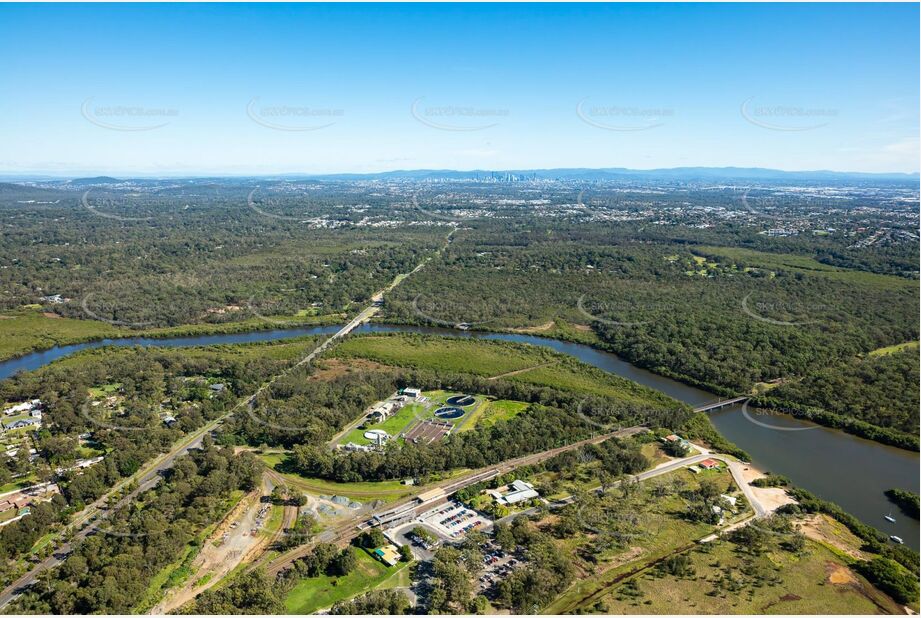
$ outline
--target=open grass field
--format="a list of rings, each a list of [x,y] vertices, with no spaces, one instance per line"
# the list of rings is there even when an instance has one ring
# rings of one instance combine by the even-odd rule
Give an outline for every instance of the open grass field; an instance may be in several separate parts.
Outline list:
[[[670,407],[680,405],[666,395],[578,361],[569,356],[533,346],[486,340],[397,334],[385,336],[358,336],[345,341],[336,348],[335,354],[339,356],[365,358],[387,365],[424,368],[469,373],[484,376],[492,376],[551,363],[545,367],[539,367],[504,379],[583,393],[604,396],[646,405],[662,404]]]
[[[396,573],[407,568],[410,563],[400,563],[391,568],[379,562],[362,549],[350,548],[356,554],[357,565],[351,573],[342,577],[323,576],[301,580],[288,594],[285,600],[286,611],[290,614],[310,614],[374,588],[393,577]]]
[[[723,540],[702,544],[695,542],[717,528],[700,523],[694,524],[682,517],[686,505],[677,490],[695,489],[703,478],[711,478],[729,489],[735,487],[727,470],[711,471],[696,476],[682,470],[643,482],[644,490],[639,497],[630,497],[632,510],[643,514],[639,528],[646,533],[634,536],[625,548],[604,551],[596,563],[576,561],[578,574],[573,585],[543,610],[545,614],[578,613],[639,614],[856,614],[901,613],[899,606],[848,567],[859,551],[860,541],[855,539],[845,548],[835,532],[825,532],[831,543],[817,542],[810,533],[804,551],[796,553],[782,549],[778,537],[769,537],[763,553],[752,553],[749,548]],[[690,556],[692,571],[681,575],[669,574],[662,563],[664,559],[679,554]],[[592,542],[592,532],[576,534],[558,542],[577,557],[579,547]],[[747,507],[740,507],[740,511],[726,522],[740,521],[752,513]],[[656,497],[656,486],[671,489],[662,497]]]
[[[622,590],[626,581],[615,587],[599,601],[608,613],[677,614],[707,613],[730,614],[856,614],[901,613],[897,604],[874,588],[863,578],[850,569],[842,559],[821,545],[810,541],[801,556],[782,551],[773,552],[763,560],[770,565],[769,574],[776,579],[772,584],[744,586],[741,591],[714,592],[714,583],[730,573],[740,582],[746,580],[741,559],[733,543],[721,542],[708,547],[698,547],[688,552],[696,572],[693,576],[679,577],[662,574],[652,568],[630,579],[636,582],[635,593],[628,587]]]
[[[362,502],[377,500],[381,500],[385,502],[394,501],[411,493],[416,488],[403,485],[398,481],[339,483],[319,479],[309,478],[294,474],[279,471],[275,467],[285,460],[286,455],[282,453],[270,453],[258,455],[266,464],[284,477],[285,481],[293,488],[314,495],[341,495]]]
[[[678,486],[682,491],[696,489],[703,478],[711,478],[727,488],[736,488],[727,470],[711,471],[703,475],[694,475],[683,469],[642,482],[643,491],[619,500],[629,512],[642,514],[631,530],[631,537],[625,547],[606,550],[599,555],[597,563],[577,561],[578,576],[572,586],[545,608],[544,613],[571,613],[580,608],[590,607],[601,597],[607,596],[610,589],[642,565],[653,563],[679,550],[693,547],[698,540],[716,531],[717,527],[709,524],[690,521],[681,516],[687,505],[684,498],[673,490]],[[583,491],[599,485],[589,468],[584,475],[582,470],[567,471],[568,480],[561,483],[568,491]],[[558,542],[563,550],[572,555],[577,555],[579,547],[594,544],[594,532],[587,529]],[[744,518],[750,511],[747,506],[740,506],[738,514],[730,520]],[[655,487],[670,488],[663,497],[655,497]]]
[[[90,387],[89,392],[90,396],[98,399],[106,396],[118,391],[122,386],[121,382],[112,383],[96,387]]]
[[[56,317],[47,317],[40,309],[22,309],[0,315],[0,361],[35,350],[49,348],[57,345],[78,343],[108,337],[125,336],[131,333],[125,329],[121,329],[104,322],[89,320],[78,320]]]
[[[354,356],[371,359],[386,364],[401,366],[426,367],[441,371],[450,371],[490,376],[528,368],[552,360],[549,352],[541,349],[513,349],[488,341],[475,341],[452,338],[442,338],[395,335],[391,336],[370,336],[354,337],[338,345],[334,354],[338,356]]]
[[[919,341],[910,341],[894,345],[883,347],[873,350],[868,353],[869,357],[884,356],[899,352],[914,350],[918,350],[919,346]]]
[[[262,359],[282,361],[293,361],[298,360],[315,347],[318,341],[318,337],[307,336],[290,339],[229,345],[220,345],[189,347],[165,347],[157,348],[158,353],[165,355],[176,354],[186,358],[207,361],[217,358],[247,360]],[[104,357],[110,359],[121,354],[128,356],[136,353],[133,347],[104,347],[77,352],[54,361],[53,366],[65,369],[73,368],[77,369],[94,360]]]
[[[467,430],[477,427],[486,427],[491,426],[501,420],[510,420],[525,410],[530,404],[524,402],[509,400],[493,400],[487,402],[476,410],[461,430]]]
[[[692,248],[702,254],[737,260],[748,265],[774,271],[785,270],[855,284],[863,284],[887,288],[900,288],[918,286],[917,282],[904,278],[837,267],[822,263],[809,257],[790,254],[762,252],[748,249],[732,247],[698,246]]]
[[[29,486],[35,484],[36,480],[37,480],[34,474],[30,474],[26,476],[10,482],[4,485],[0,486],[0,494],[18,490]]]

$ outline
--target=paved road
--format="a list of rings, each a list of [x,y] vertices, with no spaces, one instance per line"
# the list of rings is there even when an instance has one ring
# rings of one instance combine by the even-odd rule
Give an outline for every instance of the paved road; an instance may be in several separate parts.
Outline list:
[[[713,454],[705,448],[695,445],[700,454],[664,462],[656,467],[631,477],[637,481],[643,481],[693,465],[708,458],[725,462],[734,480],[754,511],[753,517],[737,523],[727,528],[723,532],[748,523],[754,518],[759,518],[767,516],[771,511],[762,505],[755,495],[749,484],[745,481],[742,472],[747,465],[718,454]],[[533,507],[500,519],[495,523],[506,523],[522,515],[528,515],[537,511],[542,507]],[[575,498],[571,495],[548,504],[549,508],[559,508],[572,502]],[[602,488],[598,486],[592,491],[600,492]],[[614,486],[620,485],[618,481]]]
[[[54,554],[37,564],[28,572],[14,581],[0,593],[0,610],[27,588],[36,582],[39,575],[49,569],[60,565],[76,544],[98,529],[100,524],[114,509],[104,509],[109,499],[128,487],[134,482],[138,482],[138,488],[120,500],[118,506],[122,505],[158,483],[164,471],[172,467],[179,457],[200,446],[205,435],[211,433],[223,422],[244,408],[250,410],[258,397],[275,382],[297,368],[308,364],[339,340],[373,317],[380,309],[379,305],[385,293],[393,289],[407,277],[397,277],[393,282],[372,297],[372,305],[363,310],[353,319],[298,362],[261,385],[256,391],[239,402],[228,412],[185,437],[172,450],[148,463],[136,474],[118,483],[107,493],[75,515],[65,531],[77,531],[70,542],[62,544]],[[431,258],[427,258],[408,274],[416,273]],[[452,234],[447,234],[446,243],[450,243]]]

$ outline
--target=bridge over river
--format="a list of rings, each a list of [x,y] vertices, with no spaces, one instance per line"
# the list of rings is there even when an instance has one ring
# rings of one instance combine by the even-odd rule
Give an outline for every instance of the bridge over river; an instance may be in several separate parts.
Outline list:
[[[747,401],[751,397],[746,395],[729,399],[721,400],[695,407],[694,412],[707,412]]]

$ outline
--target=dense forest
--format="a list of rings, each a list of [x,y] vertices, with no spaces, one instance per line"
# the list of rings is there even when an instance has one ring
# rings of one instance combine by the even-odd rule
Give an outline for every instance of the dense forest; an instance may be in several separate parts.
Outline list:
[[[746,393],[761,384],[783,379],[793,385],[836,366],[845,367],[876,348],[918,339],[918,281],[834,267],[802,255],[724,248],[678,240],[641,241],[622,228],[508,227],[483,227],[459,233],[439,263],[418,273],[394,294],[384,319],[441,326],[468,323],[475,329],[496,330],[533,325],[535,333],[581,340],[607,348],[632,363],[721,394]],[[882,409],[844,400],[828,411],[901,432],[914,433],[912,422],[896,407],[918,389],[904,389],[919,365],[903,364],[877,376],[873,393],[895,403]],[[805,404],[823,408],[823,395],[809,400],[806,386],[800,399]],[[590,325],[595,336],[580,329]]]
[[[352,302],[365,302],[400,273],[406,273],[442,242],[443,232],[431,228],[357,229],[348,222],[360,221],[331,204],[328,196],[310,205],[316,212],[343,218],[344,229],[312,226],[313,215],[304,213],[303,205],[282,200],[279,213],[298,211],[292,218],[267,216],[268,207],[248,207],[246,187],[195,186],[179,192],[170,187],[132,195],[93,188],[84,208],[81,192],[39,192],[50,204],[28,208],[13,200],[17,193],[0,193],[0,223],[4,230],[0,245],[0,310],[41,302],[43,297],[58,295],[71,300],[58,304],[46,302],[47,309],[63,316],[104,321],[135,328],[238,321],[259,316],[292,316],[299,312],[338,313],[349,308]],[[122,219],[100,216],[97,212],[115,215]]]
[[[770,391],[768,397],[781,405],[790,406],[815,406],[835,414],[858,419],[911,434],[917,434],[919,429],[919,367],[917,350],[895,353],[858,359],[814,372],[800,380],[792,380]]]

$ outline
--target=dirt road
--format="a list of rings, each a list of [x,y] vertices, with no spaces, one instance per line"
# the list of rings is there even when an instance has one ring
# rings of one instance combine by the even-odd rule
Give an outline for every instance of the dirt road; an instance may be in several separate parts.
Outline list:
[[[272,506],[262,499],[270,495],[276,484],[270,474],[265,474],[260,489],[246,496],[204,543],[202,550],[192,564],[193,574],[182,587],[170,591],[162,601],[148,613],[153,614],[166,614],[179,608],[216,584],[237,567],[270,548],[283,535],[285,530],[293,526],[298,510],[296,506]],[[272,509],[284,509],[281,525],[269,535],[265,534],[264,529],[272,514]]]

